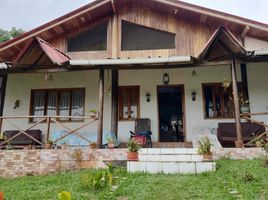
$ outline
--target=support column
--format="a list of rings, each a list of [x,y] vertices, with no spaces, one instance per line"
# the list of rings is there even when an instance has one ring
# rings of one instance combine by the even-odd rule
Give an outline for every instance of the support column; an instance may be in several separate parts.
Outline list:
[[[118,70],[112,70],[112,92],[111,90],[112,96],[111,114],[111,129],[116,135],[117,137],[118,129]]]
[[[235,58],[233,58],[231,66],[232,85],[233,95],[234,104],[235,112],[235,117],[236,129],[237,141],[235,141],[235,144],[237,148],[241,148],[243,147],[242,132],[241,127],[240,110],[239,99],[238,95],[237,82],[237,76],[236,69]]]
[[[104,70],[102,67],[99,71],[99,100],[98,117],[98,134],[97,143],[98,147],[101,147],[102,145],[102,141],[103,125],[103,118],[104,102]]]

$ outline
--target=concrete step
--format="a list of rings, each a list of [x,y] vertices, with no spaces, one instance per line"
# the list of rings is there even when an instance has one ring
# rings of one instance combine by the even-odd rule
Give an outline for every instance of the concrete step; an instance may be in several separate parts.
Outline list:
[[[182,154],[184,155],[189,154],[194,155],[198,155],[198,153],[197,148],[142,148],[139,152],[139,154],[144,155],[142,154],[150,155],[155,154],[160,155],[164,154],[165,155],[173,155]]]
[[[139,154],[139,161],[160,161],[165,162],[163,161],[172,162],[199,162],[203,160],[203,159],[202,155],[190,154],[173,154],[175,155],[167,154]]]
[[[216,171],[216,163],[214,162],[164,162],[160,161],[156,162],[142,161],[128,161],[127,164],[127,168],[128,172],[144,172],[156,174],[154,173],[174,174],[194,174],[212,171]]]

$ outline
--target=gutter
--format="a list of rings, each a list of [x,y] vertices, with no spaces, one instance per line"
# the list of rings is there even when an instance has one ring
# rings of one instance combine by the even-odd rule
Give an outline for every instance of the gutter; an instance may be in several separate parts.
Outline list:
[[[268,55],[268,49],[263,49],[261,50],[255,50],[253,53],[254,56],[263,56]]]
[[[194,62],[193,59],[193,57],[189,56],[171,56],[173,57],[155,58],[133,59],[104,59],[84,60],[71,60],[69,61],[70,65],[75,66],[99,66],[124,65],[137,65],[156,64],[160,64],[158,65],[165,64],[190,64]]]

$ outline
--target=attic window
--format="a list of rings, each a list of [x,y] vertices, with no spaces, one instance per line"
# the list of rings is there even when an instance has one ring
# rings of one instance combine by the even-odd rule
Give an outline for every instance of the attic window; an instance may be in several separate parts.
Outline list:
[[[107,27],[108,23],[106,22],[105,22],[95,27],[68,40],[68,49],[67,47],[68,52],[91,51],[106,51],[107,49]]]
[[[122,43],[121,48],[123,51],[134,50],[146,50],[167,49],[174,49],[175,47],[175,36],[177,36],[173,33],[163,31],[131,23],[124,21],[122,21]]]

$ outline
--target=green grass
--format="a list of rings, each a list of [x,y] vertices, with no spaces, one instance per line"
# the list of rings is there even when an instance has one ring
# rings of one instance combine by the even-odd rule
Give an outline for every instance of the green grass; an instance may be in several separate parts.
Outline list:
[[[228,192],[235,189],[241,195],[241,199],[255,200],[260,199],[268,200],[268,169],[262,166],[262,160],[244,160],[240,161],[230,160],[221,160],[217,162],[217,172],[207,173],[196,175],[165,175],[161,174],[153,175],[141,173],[133,174],[126,173],[125,169],[117,169],[115,173],[119,178],[119,188],[114,192],[109,192],[108,189],[101,191],[86,190],[81,187],[80,178],[82,175],[88,172],[88,170],[77,172],[73,172],[58,174],[47,176],[25,177],[13,179],[0,179],[0,191],[4,191],[7,200],[36,200],[57,199],[57,193],[64,190],[70,191],[74,199],[120,199],[124,200],[129,199],[141,200],[145,199],[152,200],[157,199],[161,200],[186,199],[238,199]]]

